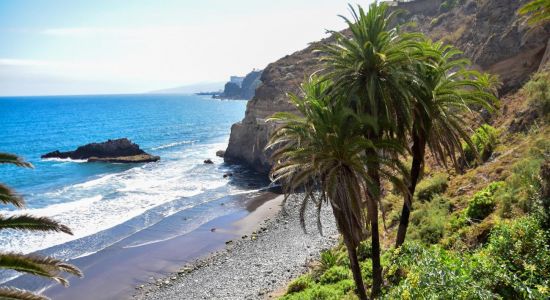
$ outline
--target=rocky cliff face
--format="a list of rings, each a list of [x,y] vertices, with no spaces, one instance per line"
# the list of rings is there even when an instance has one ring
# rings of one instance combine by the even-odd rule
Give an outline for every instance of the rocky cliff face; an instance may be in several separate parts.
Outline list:
[[[403,17],[418,24],[417,28],[434,39],[442,39],[453,44],[462,50],[473,62],[475,67],[499,75],[503,83],[501,94],[516,90],[529,78],[530,74],[538,69],[545,53],[550,34],[550,27],[529,30],[523,17],[519,17],[515,11],[528,0],[470,0],[443,13],[439,8],[442,0],[418,0],[413,3],[400,4],[400,8],[405,8],[411,12]],[[279,111],[294,111],[287,98],[287,93],[298,93],[300,84],[305,78],[321,68],[316,54],[312,52],[314,44],[305,49],[284,57],[268,66],[264,71],[261,78],[262,84],[257,88],[255,97],[248,102],[245,117],[242,121],[232,126],[230,140],[225,156],[226,161],[244,164],[257,171],[266,173],[270,170],[269,154],[263,151],[273,129],[272,125],[266,124],[265,119]],[[330,42],[329,38],[320,42]]]
[[[260,78],[262,74],[263,70],[253,70],[244,77],[240,85],[234,82],[226,82],[223,93],[216,98],[225,99],[243,99],[248,100],[253,98],[255,94],[256,88],[261,84]]]

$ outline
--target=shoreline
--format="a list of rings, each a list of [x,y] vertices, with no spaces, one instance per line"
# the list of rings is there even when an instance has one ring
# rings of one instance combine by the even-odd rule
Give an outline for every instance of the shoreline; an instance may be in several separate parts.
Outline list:
[[[280,207],[281,195],[274,200],[267,201],[246,217],[232,223],[237,228],[253,229],[252,224],[258,224],[251,235],[244,234],[228,243],[224,248],[184,265],[176,272],[150,283],[137,286],[133,299],[143,300],[148,299],[265,299],[282,293],[289,282],[309,269],[321,251],[331,248],[337,244],[339,237],[330,207],[325,206],[322,210],[323,236],[318,233],[315,219],[316,209],[310,205],[306,211],[306,227],[308,232],[304,233],[299,220],[299,206],[301,199],[296,196],[290,197],[285,206],[285,210],[278,210],[273,214],[274,205]]]
[[[212,255],[224,249],[227,241],[240,239],[242,234],[249,234],[258,229],[262,220],[276,215],[280,207],[279,203],[282,199],[276,194],[269,192],[253,192],[248,195],[240,195],[226,196],[227,201],[236,196],[241,207],[238,211],[217,217],[201,225],[190,232],[165,240],[133,247],[126,247],[115,244],[89,256],[79,258],[68,261],[77,265],[83,270],[85,277],[81,279],[71,277],[71,288],[54,285],[45,289],[44,295],[56,299],[130,299],[138,286],[158,283],[160,278],[171,278],[170,274],[180,271],[180,267]],[[161,225],[159,230],[170,231],[170,225]],[[102,291],[101,295],[96,294],[98,290]]]

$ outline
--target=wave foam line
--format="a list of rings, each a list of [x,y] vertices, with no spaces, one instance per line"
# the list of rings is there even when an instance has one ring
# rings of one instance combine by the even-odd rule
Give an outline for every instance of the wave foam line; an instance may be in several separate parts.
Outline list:
[[[175,142],[159,146],[150,149],[153,150],[159,150],[174,147],[181,145],[189,144],[193,144],[197,142],[197,140],[193,140],[189,141],[186,140],[186,141]]]

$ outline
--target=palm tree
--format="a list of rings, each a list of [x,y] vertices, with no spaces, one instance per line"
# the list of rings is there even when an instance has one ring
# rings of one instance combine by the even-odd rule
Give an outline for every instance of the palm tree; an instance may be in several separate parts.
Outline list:
[[[414,81],[414,73],[410,71],[410,65],[413,61],[412,54],[421,35],[401,33],[398,28],[391,26],[398,11],[389,12],[387,4],[373,3],[367,13],[359,5],[356,11],[351,5],[352,20],[342,17],[348,25],[350,36],[337,32],[332,32],[336,42],[320,47],[326,77],[334,82],[334,93],[346,99],[348,106],[361,116],[367,116],[374,120],[375,126],[364,128],[363,136],[378,144],[385,140],[397,138],[404,147],[411,120],[410,105],[411,91],[409,84]],[[380,245],[378,227],[378,206],[381,195],[381,179],[387,175],[378,163],[383,160],[393,159],[394,164],[398,164],[395,153],[368,148],[364,150],[368,157],[374,158],[367,165],[367,172],[375,187],[368,190],[368,207],[371,231],[373,261],[373,281],[372,296],[376,297],[381,292],[382,278],[382,270],[380,262]]]
[[[529,15],[527,20],[529,25],[534,27],[541,26],[549,22],[550,22],[550,0],[534,0],[521,7],[518,11],[520,15]]]
[[[291,94],[290,99],[302,116],[298,116],[291,113],[276,113],[269,121],[279,124],[267,147],[274,149],[272,156],[274,163],[271,173],[272,180],[282,183],[288,196],[298,189],[303,189],[305,196],[302,202],[301,217],[303,226],[303,213],[308,202],[313,201],[317,205],[319,214],[322,203],[330,202],[339,232],[343,235],[344,244],[347,248],[351,267],[359,298],[367,299],[356,251],[359,244],[366,236],[366,223],[364,191],[370,186],[364,165],[364,150],[374,147],[374,144],[362,135],[363,125],[354,113],[329,96],[330,82],[313,78],[302,85],[303,98]],[[320,196],[316,197],[313,190],[319,188]]]
[[[464,141],[474,149],[473,144],[469,137],[468,126],[464,118],[465,114],[471,112],[470,107],[477,106],[493,111],[492,105],[497,100],[491,92],[494,81],[490,76],[473,70],[467,70],[469,60],[458,58],[462,53],[454,47],[437,42],[425,40],[421,45],[416,56],[418,60],[414,65],[414,71],[419,80],[410,85],[414,95],[412,110],[413,122],[411,134],[412,145],[411,149],[412,157],[412,164],[409,175],[408,190],[404,195],[404,200],[396,242],[397,248],[403,244],[408,226],[414,192],[423,168],[426,146],[428,146],[435,159],[446,167],[447,157],[456,168],[460,167],[456,154],[463,156],[462,141]]]
[[[50,257],[44,257],[33,254],[25,254],[9,252],[2,252],[0,255],[0,268],[14,270],[16,271],[49,278],[67,287],[69,282],[61,276],[62,271],[81,277],[82,275],[81,271],[75,266]],[[28,231],[61,232],[72,234],[71,230],[66,226],[61,224],[54,220],[44,217],[36,217],[24,214],[18,216],[6,217],[0,215],[0,230],[9,229]],[[0,298],[5,299],[43,300],[48,298],[28,291],[10,287],[0,287]],[[25,204],[24,199],[9,187],[0,182],[0,203],[13,205],[18,208],[24,208]],[[0,153],[0,164],[11,164],[22,167],[32,168],[32,165],[16,155],[5,153]]]

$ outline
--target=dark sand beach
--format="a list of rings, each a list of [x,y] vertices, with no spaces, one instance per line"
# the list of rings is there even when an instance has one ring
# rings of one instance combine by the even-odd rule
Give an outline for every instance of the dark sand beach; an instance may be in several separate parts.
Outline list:
[[[269,298],[282,291],[289,281],[306,271],[321,251],[334,246],[339,238],[329,206],[322,209],[323,236],[317,230],[314,206],[306,209],[306,222],[307,234],[303,231],[299,219],[299,204],[301,199],[296,196],[289,199],[285,206],[285,210],[280,210],[272,217],[267,204],[274,203],[278,206],[283,197],[267,202],[253,213],[235,222],[242,228],[253,228],[252,224],[257,224],[257,220],[263,220],[255,234],[237,238],[224,248],[212,255],[182,266],[180,271],[148,284],[136,288],[135,299],[262,299]]]
[[[230,197],[242,197],[242,210],[222,216],[204,224],[189,233],[166,240],[135,247],[125,247],[118,243],[94,254],[71,261],[82,269],[85,274],[84,279],[71,278],[71,288],[66,289],[58,285],[46,289],[45,294],[54,299],[128,299],[135,293],[136,287],[153,282],[177,272],[184,265],[191,263],[197,259],[210,255],[214,252],[224,249],[227,241],[237,239],[246,234],[250,235],[252,231],[256,230],[262,220],[274,216],[279,211],[281,199],[278,195],[268,192],[259,192],[252,197],[234,196]],[[146,234],[153,235],[157,232],[170,230],[169,226],[159,226]]]

